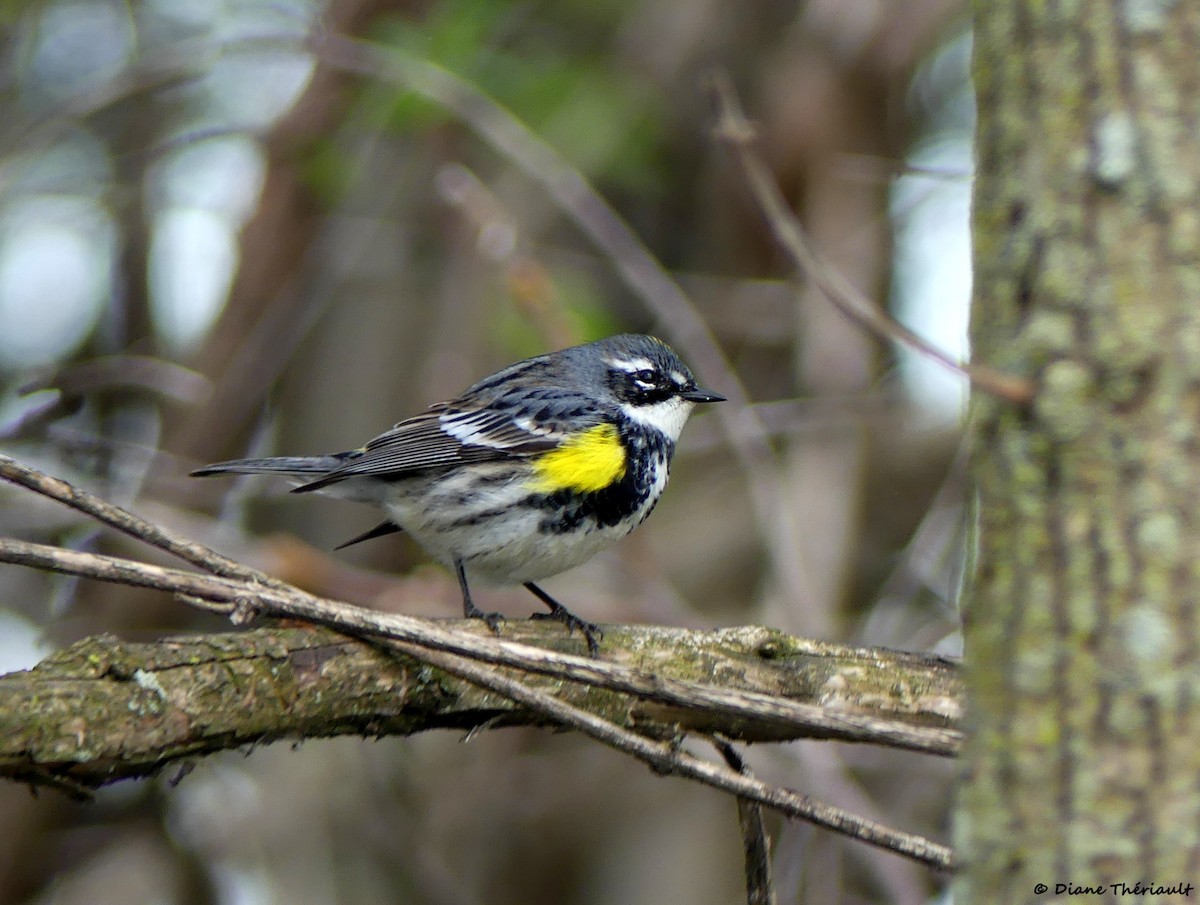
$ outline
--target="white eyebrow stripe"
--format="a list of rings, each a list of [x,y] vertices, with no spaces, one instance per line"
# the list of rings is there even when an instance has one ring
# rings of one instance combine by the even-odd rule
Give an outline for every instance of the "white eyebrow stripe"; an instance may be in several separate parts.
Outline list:
[[[641,370],[655,370],[655,366],[650,360],[643,358],[621,360],[615,359],[608,359],[608,364],[616,368],[630,373]]]
[[[688,382],[684,374],[676,370],[671,370],[670,375],[671,379],[677,384],[682,385]]]

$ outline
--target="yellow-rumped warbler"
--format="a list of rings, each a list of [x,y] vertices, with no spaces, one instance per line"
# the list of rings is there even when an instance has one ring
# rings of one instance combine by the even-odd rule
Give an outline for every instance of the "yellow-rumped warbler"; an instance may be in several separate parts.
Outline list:
[[[401,422],[360,449],[322,456],[245,459],[213,464],[192,473],[197,476],[221,473],[276,473],[307,479],[292,492],[315,491],[384,508],[388,520],[341,546],[404,530],[434,559],[454,569],[461,587],[464,616],[482,618],[495,628],[501,616],[481,612],[472,601],[467,578],[498,584],[522,584],[551,609],[533,618],[554,618],[582,631],[594,654],[599,628],[573,615],[533,582],[579,565],[635,528],[649,515],[666,485],[675,444],[695,403],[722,401],[725,397],[697,386],[691,372],[664,342],[646,335],[625,334],[521,361],[479,381],[458,397]]]

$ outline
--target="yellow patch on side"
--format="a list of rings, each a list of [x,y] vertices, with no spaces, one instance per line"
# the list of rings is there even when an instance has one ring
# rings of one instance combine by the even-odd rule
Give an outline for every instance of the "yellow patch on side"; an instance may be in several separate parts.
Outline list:
[[[550,452],[543,455],[534,462],[534,477],[528,486],[536,492],[547,493],[568,489],[583,492],[598,491],[620,480],[626,474],[626,452],[614,425],[602,424],[581,432]]]

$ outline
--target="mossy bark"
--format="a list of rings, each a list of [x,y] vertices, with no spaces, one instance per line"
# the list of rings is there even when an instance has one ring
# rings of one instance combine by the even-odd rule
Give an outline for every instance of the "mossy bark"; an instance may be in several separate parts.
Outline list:
[[[537,713],[418,661],[324,628],[308,625],[168,639],[152,643],[126,643],[110,636],[90,638],[48,658],[32,670],[0,676],[0,778],[53,785],[78,793],[124,778],[147,776],[165,767],[216,751],[278,740],[353,734],[365,736],[402,735],[438,728],[470,730],[545,723]],[[748,627],[706,632],[643,626],[605,626],[605,651],[615,659],[649,677],[709,683],[727,691],[743,690],[818,705],[832,714],[865,716],[916,727],[952,728],[960,712],[958,665],[939,657],[808,641],[764,628]],[[765,712],[759,718],[735,717],[542,675],[522,674],[523,682],[630,729],[667,738],[684,732],[715,733],[741,741],[777,741],[800,737],[855,737],[800,730]],[[576,645],[558,626],[544,621],[505,624],[506,638],[551,649]],[[461,627],[487,632],[474,620]]]
[[[976,358],[1037,380],[1036,400],[1025,410],[987,398],[975,402],[973,465],[978,491],[977,569],[964,607],[971,727],[957,829],[962,902],[1032,901],[1054,896],[1057,884],[1105,886],[1121,882],[1200,883],[1200,618],[1200,267],[1200,6],[1188,3],[976,3],[975,75],[979,111],[974,219],[976,271],[971,340]]]

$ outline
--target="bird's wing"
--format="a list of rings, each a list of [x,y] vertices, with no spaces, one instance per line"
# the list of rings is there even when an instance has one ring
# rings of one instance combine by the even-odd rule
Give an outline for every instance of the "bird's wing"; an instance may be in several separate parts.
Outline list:
[[[491,401],[484,407],[475,407],[462,400],[440,404],[419,415],[401,422],[347,457],[344,463],[324,476],[295,488],[295,493],[316,490],[333,483],[356,476],[395,477],[422,470],[533,455],[557,447],[567,436],[567,423],[575,430],[600,422],[599,418],[578,414],[588,408],[586,399],[571,400],[564,406],[562,393],[555,393],[554,413],[544,411],[534,403],[538,402],[537,388],[531,388],[534,397]]]

